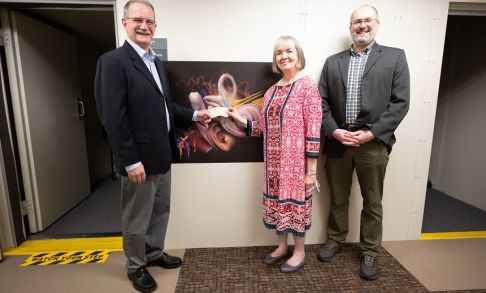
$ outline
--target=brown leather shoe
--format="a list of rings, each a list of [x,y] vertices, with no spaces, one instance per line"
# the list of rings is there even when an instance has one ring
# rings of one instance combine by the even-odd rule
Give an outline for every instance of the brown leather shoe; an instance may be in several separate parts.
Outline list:
[[[153,292],[157,287],[157,284],[146,268],[147,267],[141,267],[132,273],[127,273],[127,276],[130,280],[131,281],[134,288],[139,291],[145,293]]]
[[[159,258],[153,261],[146,262],[148,267],[157,266],[167,269],[174,269],[180,267],[182,264],[182,259],[176,256],[171,256],[164,252]]]

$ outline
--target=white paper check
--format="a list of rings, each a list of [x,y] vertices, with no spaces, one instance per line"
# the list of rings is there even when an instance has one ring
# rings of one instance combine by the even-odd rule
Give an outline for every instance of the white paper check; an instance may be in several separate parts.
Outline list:
[[[219,116],[224,117],[228,117],[227,110],[229,109],[226,107],[216,107],[209,109],[211,119]]]

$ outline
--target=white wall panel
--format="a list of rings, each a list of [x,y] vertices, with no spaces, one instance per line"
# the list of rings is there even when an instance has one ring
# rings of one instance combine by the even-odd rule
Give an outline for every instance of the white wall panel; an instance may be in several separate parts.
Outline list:
[[[168,37],[168,50],[169,60],[232,61],[271,61],[273,44],[278,35],[287,34],[295,36],[303,45],[307,63],[306,72],[317,82],[326,57],[345,49],[351,42],[348,28],[351,11],[363,3],[359,1],[279,0],[257,1],[192,0],[178,1],[154,1],[158,25],[156,37]],[[384,208],[384,240],[418,239],[420,234],[431,143],[448,5],[447,0],[425,1],[394,1],[368,1],[380,11],[381,25],[377,40],[380,44],[405,48],[411,73],[411,103],[410,112],[397,131],[397,143],[392,152],[385,183]],[[168,248],[264,245],[276,244],[274,233],[263,227],[261,216],[261,204],[263,167],[261,163],[233,163],[229,164],[193,164],[173,165],[172,214],[166,241]],[[329,198],[329,193],[323,171],[323,157],[319,162],[319,179],[323,186],[320,193],[315,195],[312,227],[307,237],[306,243],[317,243],[325,241]],[[357,182],[352,189],[350,213],[350,233],[347,241],[357,241],[359,233],[359,213],[362,205]],[[118,15],[122,16],[123,1],[117,1]],[[125,33],[119,25],[119,40],[123,42]]]

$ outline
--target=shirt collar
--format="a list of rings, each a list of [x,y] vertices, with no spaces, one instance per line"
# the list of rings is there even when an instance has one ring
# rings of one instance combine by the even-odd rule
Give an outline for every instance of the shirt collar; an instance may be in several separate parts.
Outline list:
[[[368,55],[371,52],[372,48],[375,43],[374,39],[369,45],[361,54],[354,50],[352,44],[350,47],[350,51],[351,55],[356,56],[364,55]]]
[[[147,52],[137,44],[131,40],[127,38],[127,41],[133,48],[141,58],[145,58],[146,55],[151,61],[155,61],[156,56],[153,50],[149,46],[149,52]]]

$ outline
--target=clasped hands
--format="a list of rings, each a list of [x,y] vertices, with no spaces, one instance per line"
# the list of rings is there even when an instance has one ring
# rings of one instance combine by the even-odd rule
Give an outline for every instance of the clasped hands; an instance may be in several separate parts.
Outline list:
[[[372,140],[375,138],[374,134],[369,130],[361,130],[355,131],[353,132],[342,129],[336,129],[331,134],[336,140],[340,141],[343,145],[353,147],[359,147],[359,146]]]

